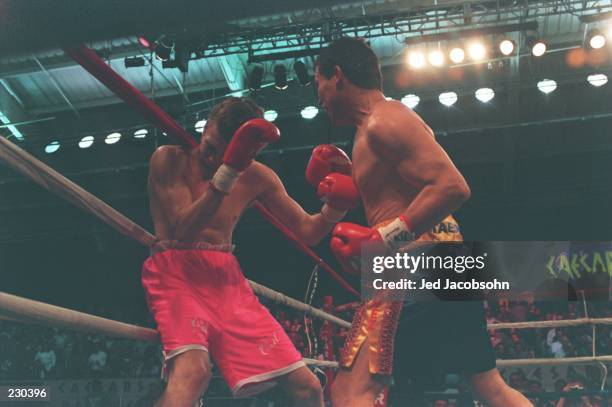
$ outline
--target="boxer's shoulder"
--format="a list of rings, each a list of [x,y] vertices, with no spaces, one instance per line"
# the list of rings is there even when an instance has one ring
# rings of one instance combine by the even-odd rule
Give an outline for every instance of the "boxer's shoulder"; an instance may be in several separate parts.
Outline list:
[[[151,175],[167,173],[178,173],[182,169],[187,167],[189,156],[187,151],[179,146],[169,145],[165,145],[156,149],[151,157],[149,170]]]

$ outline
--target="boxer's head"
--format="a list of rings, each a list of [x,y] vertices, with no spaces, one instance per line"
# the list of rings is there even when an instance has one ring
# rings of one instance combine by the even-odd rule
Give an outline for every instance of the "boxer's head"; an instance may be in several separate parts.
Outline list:
[[[344,37],[334,41],[322,51],[316,62],[315,71],[319,103],[327,112],[333,123],[338,125],[351,124],[349,113],[359,92],[365,90],[382,90],[382,76],[379,65],[378,59],[366,42],[359,38]]]
[[[214,107],[210,113],[204,129],[200,142],[200,162],[204,168],[213,172],[220,166],[223,155],[229,142],[238,128],[247,121],[256,118],[261,118],[263,115],[263,111],[258,105],[248,98],[229,97]]]

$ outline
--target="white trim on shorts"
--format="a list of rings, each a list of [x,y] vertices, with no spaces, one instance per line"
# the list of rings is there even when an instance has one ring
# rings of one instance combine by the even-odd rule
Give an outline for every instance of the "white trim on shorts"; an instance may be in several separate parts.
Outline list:
[[[282,368],[259,374],[240,380],[236,384],[231,390],[234,397],[239,398],[249,397],[257,394],[276,386],[277,382],[270,380],[279,377],[306,366],[304,361],[300,360]]]
[[[163,360],[161,372],[161,377],[164,381],[168,379],[168,368],[167,364],[169,360],[181,354],[191,350],[201,350],[206,352],[210,354],[210,353],[207,347],[202,345],[196,344],[189,344],[191,345],[186,345],[176,348],[172,350],[167,354],[163,351],[162,352],[163,356]]]

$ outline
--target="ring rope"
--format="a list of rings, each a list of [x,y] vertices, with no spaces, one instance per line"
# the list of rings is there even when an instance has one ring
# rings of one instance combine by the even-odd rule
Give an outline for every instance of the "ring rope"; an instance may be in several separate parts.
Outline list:
[[[612,318],[576,318],[578,319],[566,320],[538,321],[526,322],[502,323],[493,323],[487,325],[487,329],[491,330],[504,329],[514,329],[543,328],[566,327],[586,325],[608,325],[612,324]]]

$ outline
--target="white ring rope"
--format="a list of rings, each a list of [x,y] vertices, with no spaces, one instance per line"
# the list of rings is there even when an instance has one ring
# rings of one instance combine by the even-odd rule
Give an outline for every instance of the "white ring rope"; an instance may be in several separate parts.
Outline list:
[[[130,237],[144,245],[149,247],[156,241],[156,237],[140,226],[101,200],[23,150],[4,138],[0,136],[0,158],[13,169],[28,177],[44,188],[94,215],[126,236]],[[343,327],[350,327],[350,323],[325,312],[312,307],[259,284],[248,280],[254,292],[275,301],[304,312],[339,325]]]
[[[538,321],[526,322],[504,323],[496,323],[488,324],[486,328],[490,330],[505,329],[522,329],[535,328],[533,329],[542,328],[567,327],[586,325],[608,325],[612,324],[612,318],[576,318],[578,319],[564,320]]]

